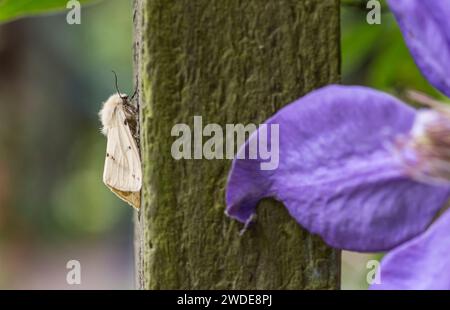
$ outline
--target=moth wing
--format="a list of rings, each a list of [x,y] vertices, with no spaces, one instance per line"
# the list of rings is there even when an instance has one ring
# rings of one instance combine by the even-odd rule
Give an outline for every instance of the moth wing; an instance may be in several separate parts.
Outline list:
[[[126,123],[126,119],[125,114],[121,107],[117,107],[113,115],[112,126],[108,129],[107,136],[107,152],[105,162],[103,178],[103,182],[117,194],[120,192],[139,192],[142,185],[142,174],[140,157],[137,145],[129,127]]]
[[[114,188],[108,186],[109,189],[121,199],[126,202],[133,207],[137,209],[141,208],[140,207],[140,191],[136,192],[132,192],[128,191],[126,192],[114,189]]]

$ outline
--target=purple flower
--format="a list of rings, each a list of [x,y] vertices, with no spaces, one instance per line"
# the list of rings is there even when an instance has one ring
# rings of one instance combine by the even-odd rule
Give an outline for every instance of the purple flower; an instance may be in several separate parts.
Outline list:
[[[450,261],[449,257],[450,245],[450,212],[447,211],[424,233],[418,237],[411,240],[393,250],[384,257],[380,266],[381,276],[381,284],[371,286],[371,289],[446,289],[450,289],[450,276],[448,272],[450,269]]]
[[[427,229],[450,196],[450,108],[416,94],[415,98],[430,104],[435,108],[416,111],[392,96],[365,87],[332,85],[315,91],[285,107],[266,122],[266,125],[279,124],[279,168],[272,170],[262,170],[260,165],[265,159],[235,159],[229,176],[226,194],[227,214],[244,223],[249,223],[261,198],[272,197],[283,202],[292,217],[312,233],[318,234],[330,245],[339,248],[360,251],[381,251],[395,249],[388,254],[381,265],[382,284],[374,288],[450,288],[450,277],[445,272],[450,265],[450,261],[447,257],[450,253],[450,213],[448,212]],[[427,79],[438,89],[450,96],[450,75],[446,72],[450,66],[450,6],[447,0],[396,0],[389,3],[417,64]],[[239,158],[246,158],[250,148],[264,138],[261,132],[255,132],[239,152]]]
[[[450,63],[450,1],[446,0],[434,0],[430,1],[412,0],[390,0],[389,5],[397,20],[405,40],[418,67],[431,84],[445,94],[450,97],[450,77],[449,73]]]

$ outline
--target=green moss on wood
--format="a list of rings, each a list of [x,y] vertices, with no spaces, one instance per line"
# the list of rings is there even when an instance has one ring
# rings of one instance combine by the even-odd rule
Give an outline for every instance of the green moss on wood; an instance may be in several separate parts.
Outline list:
[[[230,160],[173,160],[170,151],[174,138],[170,134],[173,125],[177,123],[192,124],[194,115],[202,115],[204,123],[254,123],[259,124],[283,106],[317,87],[339,81],[339,0],[286,0],[275,1],[253,0],[240,1],[236,0],[135,0],[135,62],[141,90],[139,96],[141,111],[141,142],[144,177],[142,209],[137,220],[138,285],[143,289],[334,289],[339,287],[340,252],[326,247],[319,238],[309,234],[294,221],[280,203],[270,200],[263,201],[258,208],[257,223],[240,238],[239,231],[242,225],[224,216],[224,191]]]

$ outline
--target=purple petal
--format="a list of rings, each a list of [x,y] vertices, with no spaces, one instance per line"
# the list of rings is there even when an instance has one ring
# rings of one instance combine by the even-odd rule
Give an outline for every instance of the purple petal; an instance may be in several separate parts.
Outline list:
[[[403,34],[403,36],[419,68],[431,84],[448,96],[450,96],[450,75],[448,74],[450,67],[450,4],[448,0],[434,0],[430,1],[418,0],[390,0],[389,5],[397,20]]]
[[[380,276],[381,284],[372,284],[371,289],[425,289],[450,290],[450,277],[449,273],[450,267],[450,212],[447,211],[423,234],[418,237],[413,239],[397,248],[385,256],[380,266],[381,278]]]
[[[258,201],[265,197],[272,197],[283,202],[296,221],[311,232],[321,235],[328,244],[340,248],[363,251],[375,251],[389,249],[415,236],[424,230],[447,199],[449,192],[448,187],[436,187],[414,181],[404,176],[405,171],[390,147],[396,137],[401,134],[406,134],[411,129],[415,115],[414,110],[389,95],[363,87],[328,86],[313,92],[280,110],[276,115],[267,121],[266,125],[279,124],[279,164],[276,170],[261,170],[261,159],[235,159],[229,176],[226,197],[228,215],[242,222],[247,222],[255,211]],[[259,136],[255,132],[239,153],[247,152],[251,142]]]

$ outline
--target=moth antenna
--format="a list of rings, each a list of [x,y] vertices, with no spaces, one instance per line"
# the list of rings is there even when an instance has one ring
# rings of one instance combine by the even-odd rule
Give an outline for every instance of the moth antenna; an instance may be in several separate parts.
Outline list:
[[[125,99],[121,96],[121,93],[118,87],[118,81],[116,72],[113,69],[112,71],[115,77],[115,83],[116,89],[120,98],[123,100]]]
[[[136,79],[136,87],[134,92],[132,96],[131,97],[130,101],[133,100],[133,99],[137,93],[138,89],[138,82]]]

